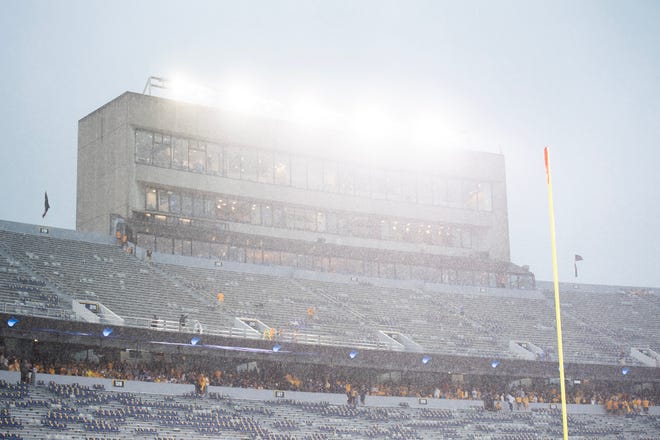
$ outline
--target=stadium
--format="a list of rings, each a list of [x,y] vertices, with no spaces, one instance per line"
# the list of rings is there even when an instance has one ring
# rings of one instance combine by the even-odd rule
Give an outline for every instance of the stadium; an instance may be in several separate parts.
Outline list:
[[[128,91],[79,120],[76,231],[0,220],[0,292],[2,303],[2,349],[0,438],[311,439],[362,438],[427,439],[511,439],[562,438],[553,283],[536,280],[530,269],[510,261],[504,156],[474,151],[447,151],[437,164],[419,158],[361,154],[354,139],[330,130],[309,130],[284,121],[245,115]],[[562,323],[570,436],[574,438],[647,439],[660,437],[660,362],[659,291],[655,288],[561,283]]]

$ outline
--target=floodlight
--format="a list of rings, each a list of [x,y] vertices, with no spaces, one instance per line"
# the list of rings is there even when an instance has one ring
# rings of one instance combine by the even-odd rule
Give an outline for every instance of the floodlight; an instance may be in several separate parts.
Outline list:
[[[14,327],[17,323],[18,325],[19,321],[18,319],[14,317],[10,317],[7,321],[8,328],[9,327]]]
[[[108,337],[109,336],[113,333],[113,329],[109,327],[107,327],[103,329],[102,334],[104,337]]]
[[[422,359],[422,363],[424,364],[428,364],[431,360],[432,358],[429,356],[423,356]]]
[[[349,358],[351,359],[355,359],[358,355],[358,351],[356,350],[352,350],[349,354]]]
[[[190,344],[194,346],[198,344],[199,343],[201,339],[199,337],[195,336],[191,338],[190,343]]]

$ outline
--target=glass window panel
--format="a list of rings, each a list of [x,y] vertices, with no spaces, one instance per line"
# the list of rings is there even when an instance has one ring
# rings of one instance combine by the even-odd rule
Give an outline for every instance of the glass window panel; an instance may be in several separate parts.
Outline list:
[[[152,163],[152,153],[153,137],[153,133],[148,131],[142,130],[136,130],[135,135],[135,161],[139,163],[150,164]]]
[[[165,212],[169,212],[169,195],[167,191],[163,190],[158,190],[158,211]]]
[[[205,205],[203,196],[199,194],[195,194],[193,200],[193,215],[196,217],[204,217],[204,210],[205,212],[204,205]]]
[[[193,211],[193,206],[192,195],[189,193],[183,193],[181,197],[181,204],[182,208],[181,212],[185,215],[192,215]]]
[[[242,150],[242,159],[241,178],[245,180],[254,181],[258,181],[259,168],[258,163],[258,155],[257,150],[244,148]]]
[[[251,207],[250,223],[252,224],[259,225],[261,224],[261,207],[259,204],[253,203]]]
[[[283,210],[284,224],[283,228],[284,227],[289,228],[294,228],[296,227],[296,223],[295,210],[293,207],[285,207]]]
[[[324,212],[317,212],[316,215],[316,230],[319,232],[326,232],[326,216]]]
[[[356,168],[355,173],[355,195],[365,197],[371,197],[371,171],[367,168]]]
[[[296,262],[297,258],[296,254],[288,252],[282,251],[281,254],[281,264],[285,266],[288,266],[295,267]]]
[[[172,168],[186,170],[188,169],[188,140],[180,138],[173,138],[174,147],[173,151]]]
[[[309,159],[307,165],[308,174],[307,178],[308,182],[308,189],[311,190],[319,191],[323,189],[323,163],[319,160],[313,159]]]
[[[155,251],[163,253],[172,254],[173,250],[172,245],[172,239],[167,237],[156,237]]]
[[[259,151],[258,156],[258,178],[259,182],[266,183],[274,183],[274,172],[273,167],[274,155],[272,152],[264,151]]]
[[[459,232],[461,232],[461,247],[469,249],[473,248],[472,247],[472,235],[470,230],[463,229]]]
[[[315,210],[311,209],[303,209],[303,229],[310,231],[316,231],[316,222],[317,214]]]
[[[468,209],[476,210],[478,206],[478,202],[480,195],[479,193],[480,191],[478,182],[466,180],[462,182],[462,192],[463,190],[462,198],[464,203],[464,207]]]
[[[171,192],[170,195],[170,212],[177,213],[181,212],[181,203],[180,196],[179,194],[175,192]]]
[[[449,207],[464,208],[464,202],[462,190],[462,185],[460,180],[454,179],[448,179],[447,184],[447,199]]]
[[[480,184],[479,203],[478,209],[485,211],[492,211],[492,188],[491,183],[484,182]]]
[[[396,171],[387,171],[385,174],[385,183],[388,200],[401,200],[402,195],[401,192],[402,191],[401,184],[401,176],[400,172]]]
[[[338,192],[337,162],[325,162],[324,165],[323,177],[324,183],[324,190],[330,192]]]
[[[205,144],[194,141],[190,141],[189,148],[189,170],[198,173],[206,173],[206,153]]]
[[[174,239],[174,249],[173,254],[178,255],[191,256],[192,252],[192,245],[191,240]]]
[[[447,180],[439,176],[432,176],[433,200],[433,204],[437,206],[447,206]]]
[[[405,264],[397,263],[396,263],[395,267],[396,273],[396,277],[399,279],[410,279],[410,266]]]
[[[417,195],[417,199],[418,203],[430,205],[433,204],[433,187],[432,180],[430,175],[420,175],[418,178]]]
[[[274,158],[274,183],[282,185],[291,185],[290,172],[290,159],[288,154],[280,153],[275,153]]]
[[[266,205],[261,209],[262,221],[264,226],[273,226],[273,214],[272,209],[270,205]]]
[[[300,188],[307,189],[307,159],[302,157],[291,157],[291,185],[295,187]]]
[[[222,146],[216,144],[209,143],[207,146],[207,164],[208,168],[207,173],[218,176],[224,176],[224,157],[223,153],[224,151]]]
[[[276,251],[268,250],[264,250],[263,253],[263,264],[279,265],[280,263],[280,252]]]
[[[353,195],[355,191],[355,168],[347,165],[341,165],[338,170],[338,174],[339,192],[343,194]]]
[[[192,245],[192,255],[196,257],[203,258],[208,258],[210,254],[209,253],[209,243],[205,241],[193,240]]]
[[[226,259],[228,252],[228,245],[221,243],[211,243],[210,248],[210,253],[212,257],[215,257],[221,259]]]
[[[417,203],[417,179],[414,174],[406,173],[402,173],[401,179],[402,193],[402,200],[413,203]]]
[[[337,214],[333,212],[330,212],[326,214],[326,231],[329,233],[337,234]]]
[[[146,194],[146,210],[150,210],[154,211],[157,210],[157,193],[155,189],[148,188]]]
[[[279,206],[274,206],[272,210],[273,216],[273,226],[283,228],[287,227],[285,216],[283,209]]]
[[[227,177],[235,179],[241,179],[242,158],[241,149],[238,147],[231,146],[225,148],[226,167]]]
[[[228,255],[228,259],[231,261],[241,262],[245,262],[245,251],[244,249],[239,247],[231,246],[229,249]]]
[[[364,273],[362,260],[353,259],[347,258],[346,261],[346,268],[349,273],[354,274],[361,275]]]
[[[169,136],[167,136],[168,142],[154,143],[153,148],[153,165],[162,167],[171,168],[171,146],[169,143]]]
[[[387,184],[386,177],[384,172],[379,170],[373,170],[371,182],[372,182],[372,197],[376,199],[387,199]]]
[[[149,250],[153,250],[155,245],[155,237],[152,235],[148,234],[138,233],[137,236],[137,245],[142,248],[145,249]]]
[[[390,263],[379,263],[379,274],[381,277],[390,278],[395,278],[395,269],[394,264]]]

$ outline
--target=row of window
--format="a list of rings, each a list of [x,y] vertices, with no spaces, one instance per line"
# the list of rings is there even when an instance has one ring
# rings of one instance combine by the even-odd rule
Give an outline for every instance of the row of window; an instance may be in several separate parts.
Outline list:
[[[490,183],[472,180],[448,178],[442,176],[420,175],[394,170],[380,170],[337,162],[253,148],[218,144],[179,137],[151,131],[135,129],[135,161],[142,164],[263,183],[283,185],[309,190],[330,192],[372,198],[483,211],[492,211],[492,188]]]
[[[161,189],[147,188],[145,195],[145,207],[146,211],[174,214],[280,228],[335,234],[346,236],[427,244],[441,246],[471,249],[474,245],[473,231],[467,227],[448,224],[415,222],[399,218],[387,218],[378,216],[325,210],[252,200],[220,195],[183,192]]]
[[[137,233],[137,246],[164,253],[205,258],[212,258],[234,262],[271,265],[279,265],[308,270],[348,274],[372,277],[421,280],[436,283],[489,287],[533,288],[533,279],[531,275],[508,274],[440,267],[429,267],[397,263],[381,262],[365,259],[300,254],[279,250],[251,247],[234,246],[221,243],[156,236],[149,234]]]

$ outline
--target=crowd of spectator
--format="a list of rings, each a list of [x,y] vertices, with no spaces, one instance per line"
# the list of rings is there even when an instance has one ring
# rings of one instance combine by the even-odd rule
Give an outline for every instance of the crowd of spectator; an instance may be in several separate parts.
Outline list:
[[[302,377],[268,364],[256,368],[243,370],[210,368],[209,364],[185,368],[175,363],[159,362],[138,363],[129,361],[82,362],[78,361],[58,362],[47,359],[36,359],[32,362],[16,358],[10,360],[0,352],[0,370],[21,371],[21,382],[30,383],[40,373],[113,379],[169,383],[195,384],[196,394],[205,395],[209,386],[216,386],[297,391],[336,393],[346,394],[348,405],[365,405],[367,396],[390,396],[483,401],[486,409],[520,411],[527,410],[530,403],[542,403],[557,404],[561,402],[559,386],[546,381],[528,382],[524,385],[505,379],[494,382],[481,379],[475,384],[453,382],[450,378],[446,378],[436,385],[426,386],[388,382],[373,384],[364,379],[335,374],[329,369],[323,373],[311,372]],[[612,414],[636,414],[648,412],[648,408],[658,401],[657,390],[638,390],[633,393],[619,389],[620,383],[585,383],[572,386],[567,390],[567,403],[602,405]]]

